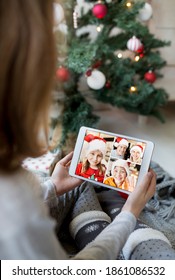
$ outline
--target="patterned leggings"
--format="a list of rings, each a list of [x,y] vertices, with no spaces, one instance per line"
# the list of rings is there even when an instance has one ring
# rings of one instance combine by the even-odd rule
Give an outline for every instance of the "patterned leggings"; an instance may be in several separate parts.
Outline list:
[[[58,198],[58,204],[50,209],[51,216],[57,220],[57,225],[56,232],[63,246],[70,256],[75,254],[95,238],[115,217],[120,212],[125,200],[115,191],[106,189],[96,193],[92,184],[85,182],[79,187],[63,195]],[[121,259],[140,259],[138,260],[147,259],[175,259],[175,253],[167,239],[162,233],[150,228],[138,220],[135,230],[129,237],[123,249],[118,258]]]
[[[172,248],[170,243],[163,233],[152,228],[151,228],[138,219],[134,232],[130,234],[130,235],[120,255],[120,259],[143,260],[147,260],[151,259],[158,260],[164,259],[162,260],[170,259],[175,260],[175,250]],[[103,210],[111,217],[112,221],[118,213],[122,210],[121,209],[125,202],[125,198],[124,200],[117,191],[109,190],[105,190],[98,193],[97,195]]]

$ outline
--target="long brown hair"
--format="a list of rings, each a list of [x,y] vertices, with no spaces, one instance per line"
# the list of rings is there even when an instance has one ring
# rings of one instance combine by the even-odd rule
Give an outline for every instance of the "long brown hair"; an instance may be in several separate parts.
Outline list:
[[[55,48],[55,42],[53,32],[53,13],[52,0],[0,0],[0,60],[1,64],[0,71],[0,169],[6,171],[12,170],[18,166],[20,161],[27,157],[35,157],[41,155],[43,152],[39,138],[39,129],[42,125],[46,131],[47,123],[48,109],[50,104],[51,94],[51,89],[53,85],[53,80],[55,68],[56,55]]]
[[[81,173],[86,173],[90,166],[90,164],[87,158],[84,158],[83,163],[82,161],[82,166]],[[101,162],[96,166],[98,167],[99,175],[103,175],[105,171],[105,169],[103,165],[102,166]]]

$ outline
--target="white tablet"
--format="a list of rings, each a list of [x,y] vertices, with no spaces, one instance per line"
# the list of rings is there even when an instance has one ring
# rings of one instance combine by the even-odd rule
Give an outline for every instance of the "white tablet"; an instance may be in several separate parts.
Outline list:
[[[113,189],[128,194],[133,191],[136,185],[141,181],[143,177],[148,171],[154,146],[153,142],[124,135],[112,133],[87,127],[81,127],[77,139],[72,160],[70,165],[69,174],[72,176],[83,179],[101,186]]]

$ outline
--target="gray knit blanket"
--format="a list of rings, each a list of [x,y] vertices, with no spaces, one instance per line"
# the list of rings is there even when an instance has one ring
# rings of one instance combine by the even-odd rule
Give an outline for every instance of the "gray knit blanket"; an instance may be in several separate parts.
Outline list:
[[[175,249],[175,178],[173,178],[156,163],[151,161],[151,168],[156,172],[157,176],[157,180],[156,191],[154,197],[146,205],[139,218],[143,222],[147,224],[147,225],[164,233],[171,243],[173,248]]]

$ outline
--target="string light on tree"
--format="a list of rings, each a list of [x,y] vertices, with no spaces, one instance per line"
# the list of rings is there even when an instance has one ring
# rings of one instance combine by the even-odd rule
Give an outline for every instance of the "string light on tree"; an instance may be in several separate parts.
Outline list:
[[[129,90],[130,93],[136,93],[137,91],[137,87],[135,86],[131,86]]]
[[[129,0],[126,4],[127,9],[128,8],[131,8],[132,6],[132,2],[130,1]]]
[[[135,52],[137,53],[134,58],[134,59],[137,63],[144,55],[143,50],[144,52],[144,47],[142,43],[141,47]]]
[[[93,15],[97,18],[100,19],[104,18],[106,16],[107,12],[107,6],[100,1],[98,1],[98,3],[94,5],[94,6],[92,10]]]
[[[78,27],[78,14],[74,9],[73,16],[73,25],[76,30]]]
[[[98,31],[96,32],[101,32],[103,27],[103,25],[98,25],[96,29]]]
[[[120,51],[117,55],[117,56],[119,59],[123,57],[123,55]]]
[[[137,63],[140,59],[140,56],[138,55],[136,55],[134,59]]]

